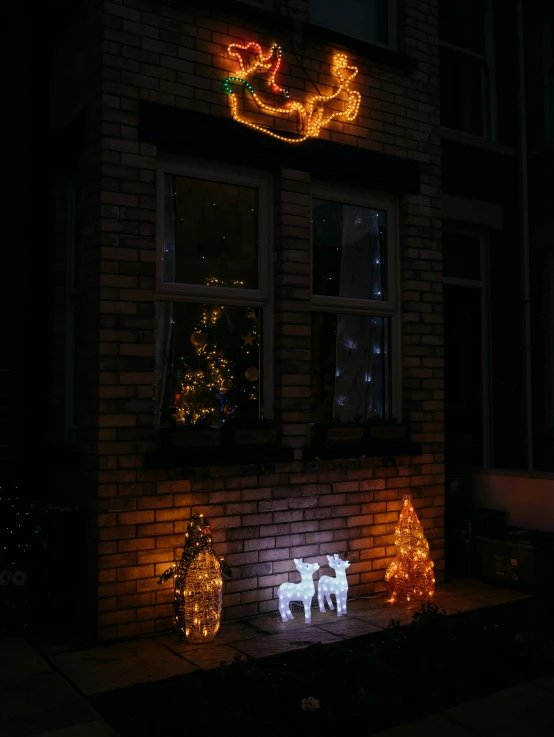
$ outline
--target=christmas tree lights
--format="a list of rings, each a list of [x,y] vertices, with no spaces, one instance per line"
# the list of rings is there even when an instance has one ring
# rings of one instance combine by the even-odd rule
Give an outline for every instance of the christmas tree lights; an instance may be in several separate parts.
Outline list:
[[[333,60],[334,75],[340,80],[336,91],[330,95],[311,95],[305,104],[297,100],[291,100],[288,91],[276,84],[276,77],[280,69],[282,58],[282,51],[280,46],[273,44],[268,55],[264,55],[260,45],[251,41],[247,45],[229,44],[228,54],[239,62],[239,70],[232,76],[227,77],[223,83],[223,89],[229,96],[229,102],[233,119],[251,128],[288,143],[300,143],[312,137],[318,137],[321,129],[334,120],[341,122],[354,120],[358,113],[361,101],[361,95],[358,91],[350,89],[350,85],[358,73],[358,68],[348,64],[348,57],[342,53],[334,55]],[[287,135],[276,133],[269,127],[250,121],[241,115],[238,96],[233,90],[233,85],[241,86],[256,104],[261,112],[269,116],[280,115],[290,117],[297,115],[298,132]],[[266,102],[255,89],[249,80],[253,75],[267,72],[269,89],[274,98],[273,103]],[[331,101],[339,99],[341,95],[345,98],[345,106],[342,111],[326,107]]]
[[[214,336],[214,330],[223,319],[230,323],[227,308],[223,305],[211,305],[203,304],[201,310],[200,317],[190,336],[190,342],[194,349],[194,357],[184,362],[179,386],[173,399],[175,409],[174,422],[178,425],[194,425],[200,420],[217,423],[230,418],[236,413],[237,407],[230,397],[230,392],[236,385],[236,362],[224,355]],[[244,319],[248,328],[246,335],[241,335],[243,355],[248,356],[257,352],[259,341],[259,323],[256,311],[251,308],[246,308]],[[250,401],[259,400],[259,369],[250,365],[245,372],[245,378],[253,385],[248,391]],[[227,281],[214,277],[207,277],[206,286],[226,287],[231,286],[237,288],[244,287],[244,282],[239,280]]]
[[[341,560],[337,553],[332,556],[327,555],[329,566],[334,569],[336,573],[336,577],[324,576],[320,577],[318,584],[318,600],[320,611],[325,613],[325,600],[326,600],[330,610],[334,609],[331,598],[332,593],[335,596],[337,609],[337,617],[347,613],[347,600],[348,584],[346,574],[346,569],[351,565],[348,560]]]
[[[414,600],[427,601],[433,596],[435,587],[435,579],[433,571],[434,562],[429,558],[429,545],[424,535],[422,526],[412,505],[410,496],[406,494],[403,498],[403,504],[399,517],[398,525],[395,531],[395,543],[397,550],[397,555],[387,569],[385,576],[389,593],[393,602],[397,601],[404,603]]]
[[[183,553],[180,561],[162,574],[158,583],[173,579],[175,590],[174,607],[177,630],[181,638],[193,643],[206,643],[214,639],[220,626],[222,606],[222,571],[231,577],[231,571],[223,559],[218,560],[211,546],[212,539],[209,521],[200,514],[195,514],[189,523]]]
[[[313,575],[320,567],[317,562],[311,563],[304,563],[302,558],[298,559],[294,559],[295,566],[301,575],[301,582],[297,584],[287,582],[280,585],[278,589],[279,609],[283,622],[294,618],[290,609],[290,601],[300,601],[304,604],[305,623],[311,623],[311,603],[315,593],[315,587],[313,579]]]

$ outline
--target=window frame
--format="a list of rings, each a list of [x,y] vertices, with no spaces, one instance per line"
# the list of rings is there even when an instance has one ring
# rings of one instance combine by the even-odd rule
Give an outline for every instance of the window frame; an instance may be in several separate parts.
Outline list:
[[[355,188],[332,185],[314,180],[311,187],[310,212],[310,220],[313,225],[313,200],[318,199],[386,211],[387,215],[386,261],[387,265],[387,300],[377,300],[319,295],[313,293],[314,252],[313,243],[313,226],[310,233],[311,248],[310,269],[310,312],[328,312],[338,314],[352,314],[376,317],[387,317],[390,321],[390,355],[391,417],[402,423],[402,393],[401,316],[399,307],[400,287],[399,220],[398,197]]]
[[[160,158],[157,168],[157,218],[156,241],[156,301],[184,302],[212,304],[222,304],[230,306],[259,307],[262,311],[262,343],[261,347],[262,363],[261,371],[262,381],[262,409],[261,418],[272,419],[274,415],[274,367],[273,354],[274,332],[274,303],[272,257],[273,249],[272,230],[272,182],[269,174],[257,170],[221,165],[214,163]],[[164,206],[165,178],[167,174],[227,184],[256,188],[258,192],[258,289],[248,289],[209,286],[176,282],[165,282],[164,277],[164,243],[165,213]]]
[[[443,41],[440,37],[440,27],[439,31],[439,47],[446,50],[452,54],[466,57],[481,62],[481,94],[482,116],[482,134],[479,135],[440,124],[442,130],[476,139],[494,142],[498,141],[497,107],[496,92],[496,73],[492,0],[484,0],[484,27],[485,49],[483,54]]]
[[[361,37],[348,34],[340,34],[368,44],[391,50],[395,53],[398,49],[398,35],[397,12],[397,0],[388,0],[388,10],[387,15],[388,19],[387,28],[387,43],[382,43],[378,41],[370,41]],[[310,16],[309,11],[309,0],[308,5],[309,23],[318,28],[326,29],[326,26],[322,26],[314,22]]]

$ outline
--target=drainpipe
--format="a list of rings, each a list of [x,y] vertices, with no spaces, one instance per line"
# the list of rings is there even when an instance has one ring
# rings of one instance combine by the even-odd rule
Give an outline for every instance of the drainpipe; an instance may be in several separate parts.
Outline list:
[[[526,386],[525,395],[527,454],[527,464],[529,472],[533,473],[533,438],[532,415],[532,385],[531,362],[531,328],[529,234],[528,187],[526,112],[525,65],[524,52],[524,33],[523,0],[517,0],[518,96],[519,139],[518,154],[520,189],[521,219],[523,300],[523,366]]]

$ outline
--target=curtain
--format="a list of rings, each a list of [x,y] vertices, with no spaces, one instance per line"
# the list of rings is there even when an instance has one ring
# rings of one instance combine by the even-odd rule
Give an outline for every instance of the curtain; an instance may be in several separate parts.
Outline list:
[[[371,417],[380,418],[386,409],[383,405],[383,372],[385,320],[364,315],[338,314],[337,321],[335,395],[333,415],[342,421],[349,421],[359,414],[365,421]],[[345,297],[379,299],[381,294],[381,278],[379,240],[379,221],[375,211],[364,208],[344,205],[343,210],[341,264],[339,295]]]
[[[155,395],[155,407],[156,427],[161,424],[167,385],[170,369],[170,359],[174,317],[173,303],[166,301],[157,301],[155,310],[156,332]],[[165,175],[164,182],[164,232],[163,255],[163,269],[164,281],[174,281],[175,259],[174,183],[172,175]]]

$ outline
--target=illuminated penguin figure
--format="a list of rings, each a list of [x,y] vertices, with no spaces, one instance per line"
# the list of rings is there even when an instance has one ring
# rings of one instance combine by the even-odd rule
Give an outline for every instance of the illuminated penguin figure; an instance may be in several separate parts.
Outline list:
[[[231,571],[223,559],[218,560],[211,546],[212,542],[210,523],[203,515],[197,514],[190,520],[185,538],[184,550],[180,561],[162,574],[159,583],[174,579],[175,593],[174,606],[176,625],[180,638],[192,643],[207,643],[214,639],[219,629],[222,609],[222,572],[231,576]]]

